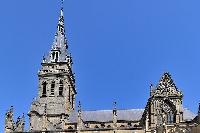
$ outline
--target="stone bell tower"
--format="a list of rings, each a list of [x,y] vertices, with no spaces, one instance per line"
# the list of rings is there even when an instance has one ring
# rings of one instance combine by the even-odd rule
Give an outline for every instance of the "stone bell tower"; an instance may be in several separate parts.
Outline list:
[[[38,99],[34,98],[32,102],[30,110],[28,114],[30,123],[29,124],[29,129],[34,131],[39,130],[45,131],[46,130],[60,130],[64,128],[64,123],[66,122],[70,112],[74,110],[75,106],[75,95],[77,94],[75,86],[75,81],[74,74],[72,71],[72,55],[67,53],[68,46],[66,37],[65,32],[64,21],[63,10],[62,6],[57,27],[57,32],[56,32],[52,47],[47,55],[43,57],[42,68],[38,73],[39,82],[38,95]]]

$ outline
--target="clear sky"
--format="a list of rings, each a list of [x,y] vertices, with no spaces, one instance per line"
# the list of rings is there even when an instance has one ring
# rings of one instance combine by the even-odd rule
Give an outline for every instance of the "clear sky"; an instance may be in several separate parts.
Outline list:
[[[156,86],[163,72],[168,71],[170,73],[178,89],[183,91],[184,96],[183,101],[183,106],[188,108],[196,114],[200,97],[200,7],[200,0],[115,0],[111,1],[107,0],[65,0],[64,7],[65,26],[69,49],[73,56],[74,65],[73,70],[76,74],[76,85],[78,93],[76,98],[76,102],[81,101],[83,110],[98,110],[113,109],[113,102],[116,101],[118,109],[144,109],[149,95],[149,87],[152,82]],[[38,94],[38,80],[37,73],[41,68],[42,56],[50,51],[52,45],[60,11],[61,4],[60,0],[0,0],[0,84],[1,95],[0,100],[1,104],[0,109],[0,132],[4,131],[5,114],[6,110],[10,109],[10,105],[14,105],[14,111],[15,119],[23,113],[28,113],[32,99]],[[28,118],[26,115],[26,129],[28,126]]]

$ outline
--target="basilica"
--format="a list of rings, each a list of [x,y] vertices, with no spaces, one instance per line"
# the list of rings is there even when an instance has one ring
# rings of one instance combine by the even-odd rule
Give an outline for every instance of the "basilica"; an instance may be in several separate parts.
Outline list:
[[[14,121],[13,105],[9,110],[6,111],[5,118],[5,126],[4,133],[200,133],[200,105],[199,103],[198,114],[195,114],[188,109],[182,106],[183,93],[175,84],[171,76],[168,72],[164,72],[156,86],[150,85],[149,91],[150,95],[144,108],[145,109],[132,109],[118,110],[116,101],[113,104],[113,110],[82,111],[81,104],[75,105],[75,101],[77,93],[75,82],[75,76],[72,70],[73,61],[72,60],[72,55],[68,51],[68,45],[65,33],[63,6],[60,12],[57,30],[52,46],[48,54],[44,56],[41,65],[42,69],[38,71],[39,86],[38,87],[38,97],[33,99],[28,113],[29,121],[27,130],[24,129],[25,125],[24,115],[17,118],[17,121]],[[78,106],[78,110],[75,110],[75,106]]]

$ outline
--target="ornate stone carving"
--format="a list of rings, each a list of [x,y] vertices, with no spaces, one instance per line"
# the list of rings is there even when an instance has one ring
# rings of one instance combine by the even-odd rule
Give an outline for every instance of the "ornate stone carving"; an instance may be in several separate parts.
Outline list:
[[[162,97],[169,96],[177,96],[181,97],[183,96],[181,91],[178,90],[171,77],[169,73],[165,72],[165,74],[164,72],[158,84],[154,93],[153,92],[154,96],[164,96]]]

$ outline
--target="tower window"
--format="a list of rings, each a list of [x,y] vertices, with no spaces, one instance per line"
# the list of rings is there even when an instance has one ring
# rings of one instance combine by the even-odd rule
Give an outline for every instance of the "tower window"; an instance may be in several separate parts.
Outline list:
[[[59,61],[58,60],[58,52],[56,52],[56,55],[55,62]]]
[[[60,81],[59,88],[59,96],[62,96],[63,94],[63,81]]]
[[[55,57],[55,52],[53,52],[52,55],[52,59],[56,58]]]
[[[51,95],[54,95],[55,81],[54,80],[51,85]]]
[[[44,82],[42,85],[43,90],[42,91],[42,96],[45,97],[46,95],[46,84],[48,83]]]

